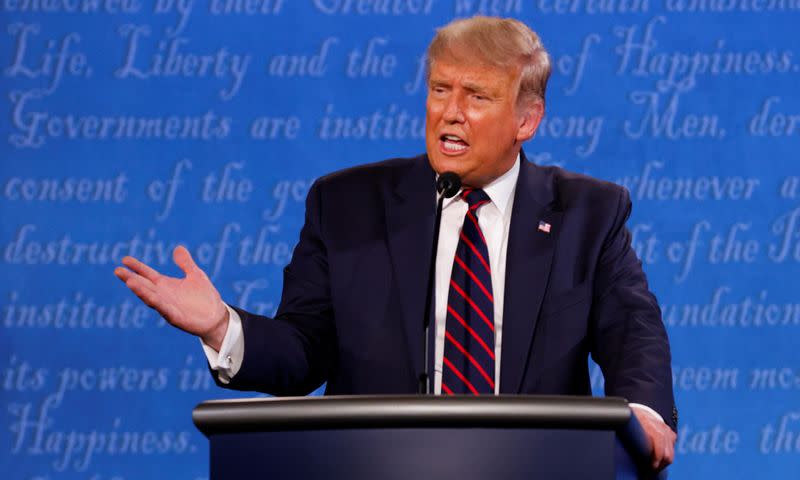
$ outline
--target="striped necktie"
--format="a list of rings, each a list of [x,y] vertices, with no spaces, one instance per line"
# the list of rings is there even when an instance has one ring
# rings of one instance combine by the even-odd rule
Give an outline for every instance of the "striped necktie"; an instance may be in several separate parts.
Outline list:
[[[465,189],[460,196],[469,204],[460,234],[453,265],[449,289],[445,333],[445,341],[442,380],[442,394],[493,394],[495,381],[494,326],[494,312],[491,273],[487,244],[478,222],[478,212],[480,207],[490,202],[488,195],[481,189]]]

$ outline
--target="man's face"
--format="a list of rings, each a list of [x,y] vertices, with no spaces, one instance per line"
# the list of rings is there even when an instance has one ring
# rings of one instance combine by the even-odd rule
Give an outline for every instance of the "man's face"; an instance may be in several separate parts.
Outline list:
[[[431,65],[426,106],[426,148],[432,168],[439,174],[449,171],[459,174],[464,184],[476,187],[482,187],[503,174],[513,165],[522,142],[532,137],[541,118],[541,106],[537,105],[529,108],[517,108],[517,95],[520,70],[481,65],[464,65],[438,60]]]

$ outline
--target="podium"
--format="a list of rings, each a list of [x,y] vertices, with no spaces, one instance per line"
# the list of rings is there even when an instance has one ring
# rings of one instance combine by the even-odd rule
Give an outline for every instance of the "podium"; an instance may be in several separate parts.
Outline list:
[[[664,471],[658,477],[649,467],[646,439],[625,399],[560,396],[418,396],[346,396],[248,399],[206,401],[193,410],[193,422],[210,440],[210,480],[271,479],[405,479],[614,479],[667,478]]]

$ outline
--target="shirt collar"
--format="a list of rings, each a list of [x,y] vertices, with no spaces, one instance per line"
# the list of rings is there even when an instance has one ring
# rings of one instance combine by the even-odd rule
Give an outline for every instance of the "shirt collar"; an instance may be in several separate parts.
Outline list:
[[[514,193],[520,169],[520,156],[518,154],[513,166],[505,173],[483,188],[484,192],[488,195],[493,204],[497,207],[502,215],[504,215]]]
[[[491,201],[498,209],[501,215],[505,215],[507,209],[514,193],[520,169],[520,155],[518,154],[514,163],[510,169],[502,175],[483,187],[484,192],[487,194]],[[446,199],[444,206],[446,207],[451,203],[459,199],[459,194],[449,199]]]

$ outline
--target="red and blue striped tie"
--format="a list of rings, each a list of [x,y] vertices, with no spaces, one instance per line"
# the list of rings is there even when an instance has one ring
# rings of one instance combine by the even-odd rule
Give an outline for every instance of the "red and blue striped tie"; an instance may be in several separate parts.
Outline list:
[[[487,244],[478,222],[478,211],[481,206],[490,202],[488,195],[481,189],[465,189],[461,196],[469,205],[460,234],[455,256],[450,283],[447,309],[442,380],[442,394],[493,394],[495,381],[494,326],[494,312],[491,273]]]

